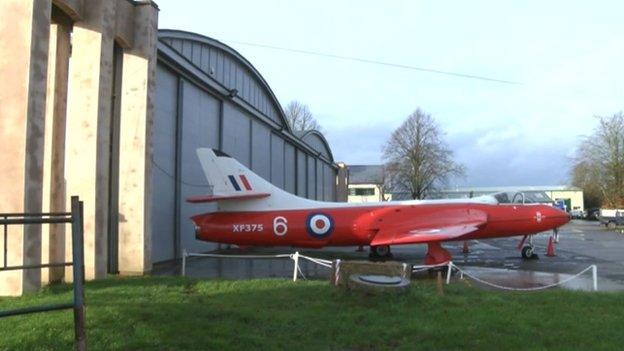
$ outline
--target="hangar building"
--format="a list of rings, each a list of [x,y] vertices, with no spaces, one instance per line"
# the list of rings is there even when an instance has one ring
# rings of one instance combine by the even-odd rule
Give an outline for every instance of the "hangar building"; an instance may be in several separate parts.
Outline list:
[[[217,148],[234,157],[261,176],[283,189],[301,196],[319,200],[334,201],[336,170],[330,148],[322,134],[313,130],[297,133],[290,130],[279,103],[266,82],[251,64],[233,49],[211,38],[183,31],[161,30],[158,34],[158,62],[156,70],[156,93],[151,178],[153,232],[152,241],[152,262],[158,262],[179,257],[182,248],[197,250],[211,249],[215,246],[194,240],[192,223],[188,219],[192,214],[213,209],[215,205],[186,204],[185,198],[210,192],[194,150],[201,147]]]
[[[185,197],[210,193],[194,152],[197,147],[218,148],[231,155],[277,186],[304,197],[332,201],[336,199],[336,166],[326,140],[320,132],[310,131],[299,135],[291,130],[278,101],[265,80],[249,61],[225,44],[199,34],[170,30],[158,31],[158,7],[150,0],[2,0],[0,4],[0,49],[4,57],[0,62],[0,137],[3,141],[0,154],[0,176],[3,180],[0,213],[65,212],[70,195],[79,195],[85,206],[85,272],[88,279],[103,277],[108,273],[141,274],[150,271],[154,263],[179,257],[182,250],[210,250],[217,245],[196,242],[188,216],[212,209],[211,205],[188,205]],[[0,239],[0,256],[6,251],[9,266],[63,261],[72,255],[64,224],[44,226],[9,226],[6,244]],[[0,272],[0,295],[17,295],[46,283],[72,277],[63,268]]]

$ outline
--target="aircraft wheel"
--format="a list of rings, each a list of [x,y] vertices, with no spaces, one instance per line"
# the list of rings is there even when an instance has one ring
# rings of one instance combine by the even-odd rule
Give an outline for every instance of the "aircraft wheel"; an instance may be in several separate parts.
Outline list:
[[[523,247],[521,253],[522,257],[525,259],[533,258],[534,252],[534,251],[532,246],[527,245]]]
[[[381,245],[379,246],[371,246],[370,249],[370,257],[374,259],[384,259],[389,258],[393,255],[391,255],[390,246],[388,245]]]

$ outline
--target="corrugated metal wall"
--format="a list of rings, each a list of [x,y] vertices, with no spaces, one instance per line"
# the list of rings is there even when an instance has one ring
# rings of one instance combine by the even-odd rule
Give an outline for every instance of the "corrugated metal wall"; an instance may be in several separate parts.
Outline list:
[[[178,77],[166,70],[159,67],[157,73],[158,82],[156,94],[154,119],[152,141],[153,141],[152,150],[153,154],[152,159],[153,166],[151,175],[152,179],[151,186],[152,201],[151,205],[152,233],[152,261],[156,262],[170,259],[174,253],[174,238],[173,234],[176,230],[176,210],[174,198],[176,191],[176,185],[174,181],[176,172],[176,131],[177,97]]]
[[[284,174],[285,180],[284,185],[284,189],[289,192],[294,194],[298,193],[296,188],[297,180],[296,157],[296,152],[295,147],[291,144],[285,141],[284,154],[284,167],[285,169]]]
[[[308,197],[307,190],[307,157],[304,151],[296,150],[296,156],[297,154],[296,163],[297,166],[296,171],[296,194],[303,197]]]
[[[298,195],[314,199],[334,201],[335,187],[335,167],[327,143],[317,135],[307,138],[309,143],[294,136],[285,123],[276,99],[262,78],[248,62],[233,50],[214,40],[190,33],[161,30],[160,35],[156,83],[155,118],[153,126],[152,189],[152,262],[159,262],[179,257],[183,249],[191,251],[206,251],[216,248],[217,244],[195,241],[193,225],[189,219],[192,215],[215,210],[214,204],[187,204],[186,198],[211,192],[194,151],[200,147],[209,147],[223,150],[275,185]]]
[[[179,184],[180,188],[178,201],[180,205],[178,232],[192,235],[181,235],[179,239],[181,248],[190,247],[199,250],[211,249],[211,245],[196,241],[194,237],[194,226],[188,218],[200,211],[204,212],[216,210],[215,204],[191,204],[184,200],[189,197],[209,193],[210,189],[196,154],[196,149],[201,147],[218,148],[219,132],[219,113],[220,105],[218,100],[188,81],[182,79],[181,92],[179,96],[182,106],[178,120],[181,125],[181,132],[179,136],[180,153]]]
[[[280,188],[285,189],[285,175],[286,171],[285,164],[286,160],[285,159],[285,144],[284,140],[277,135],[271,134],[270,141],[271,139],[271,145],[270,156],[271,160],[270,165],[270,178],[272,183]]]

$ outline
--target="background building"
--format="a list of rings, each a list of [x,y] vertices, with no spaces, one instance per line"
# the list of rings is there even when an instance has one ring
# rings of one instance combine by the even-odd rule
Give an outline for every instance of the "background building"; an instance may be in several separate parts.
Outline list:
[[[352,166],[347,166],[348,176],[348,202],[369,202],[390,201],[392,197],[391,193],[386,193],[384,186],[385,183],[383,165],[354,165]]]
[[[84,201],[85,269],[87,279],[105,277],[107,273],[142,274],[151,270],[154,263],[179,257],[182,249],[209,250],[217,246],[196,241],[188,216],[214,209],[214,205],[189,205],[185,197],[210,193],[194,151],[198,147],[218,148],[235,157],[260,175],[283,189],[308,198],[332,201],[336,198],[336,166],[325,138],[316,131],[295,135],[286,122],[279,103],[266,82],[253,66],[233,49],[213,39],[196,34],[176,31],[157,31],[158,8],[152,1],[108,0],[1,0],[0,5],[0,49],[4,57],[0,62],[0,136],[3,141],[0,156],[0,176],[3,180],[0,212],[64,212],[70,195],[78,195]],[[72,256],[65,225],[36,226],[10,226],[6,248],[8,265],[22,265],[64,261]],[[0,295],[17,295],[49,282],[71,277],[67,270],[51,269],[0,272]],[[0,254],[6,250],[0,239]]]

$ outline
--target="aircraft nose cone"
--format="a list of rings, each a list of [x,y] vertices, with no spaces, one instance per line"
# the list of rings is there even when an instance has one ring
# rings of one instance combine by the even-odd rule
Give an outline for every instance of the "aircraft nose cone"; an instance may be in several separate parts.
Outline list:
[[[558,227],[563,225],[567,223],[571,220],[571,215],[566,212],[558,208],[547,206],[549,207],[548,211],[549,215],[553,220],[554,224]]]

